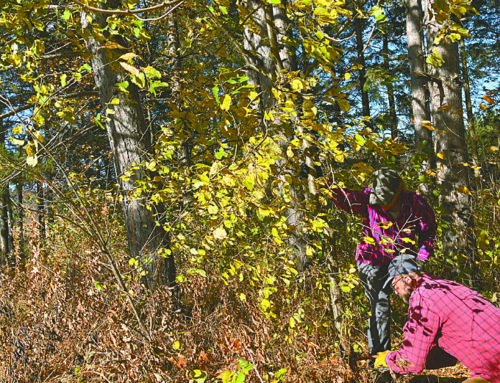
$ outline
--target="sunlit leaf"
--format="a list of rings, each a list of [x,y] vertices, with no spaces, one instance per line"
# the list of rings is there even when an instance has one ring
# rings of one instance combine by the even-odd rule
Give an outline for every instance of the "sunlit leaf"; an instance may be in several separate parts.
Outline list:
[[[140,73],[139,69],[138,69],[132,65],[129,64],[125,62],[119,62],[120,66],[130,73],[136,76],[139,76]]]
[[[221,109],[224,110],[228,111],[231,105],[231,96],[228,94],[227,93],[224,97],[223,101],[221,105]]]
[[[435,155],[439,158],[444,160],[445,158],[446,160],[446,157],[444,153],[438,153]]]
[[[226,230],[222,227],[218,227],[220,228],[215,229],[213,233],[213,238],[221,240],[227,238],[227,234]]]
[[[489,104],[494,105],[495,105],[495,101],[488,95],[485,95],[481,97],[489,103]]]
[[[465,187],[461,187],[457,188],[458,191],[465,194],[472,195],[471,191],[468,188],[464,186]]]

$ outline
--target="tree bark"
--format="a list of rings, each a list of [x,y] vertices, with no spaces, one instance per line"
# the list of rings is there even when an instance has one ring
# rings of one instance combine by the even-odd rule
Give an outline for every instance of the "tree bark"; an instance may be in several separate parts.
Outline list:
[[[441,217],[446,227],[442,235],[443,253],[450,257],[464,255],[470,262],[470,270],[475,270],[476,248],[473,217],[469,187],[468,167],[463,165],[468,163],[468,156],[463,115],[462,92],[462,82],[460,76],[459,54],[458,43],[449,41],[443,38],[439,44],[435,44],[435,39],[440,29],[448,25],[439,25],[433,17],[429,2],[426,7],[426,26],[429,50],[429,54],[436,53],[443,59],[442,66],[430,66],[430,75],[432,80],[430,88],[434,126],[438,129],[435,138],[435,150],[437,157],[437,179],[441,192],[439,200],[442,211]]]
[[[394,92],[394,87],[392,81],[387,84],[388,99],[390,119],[391,133],[391,138],[395,140],[398,136],[398,121],[396,111]],[[383,52],[384,68],[388,74],[390,73],[389,54],[388,38],[386,32],[383,35]]]
[[[406,0],[406,22],[408,53],[410,69],[411,104],[413,127],[414,125],[416,153],[418,159],[417,163],[421,163],[420,173],[424,174],[432,168],[435,168],[435,155],[433,151],[433,137],[431,128],[423,126],[424,121],[431,122],[430,101],[430,97],[428,85],[428,79],[425,75],[426,71],[425,56],[425,45],[423,20],[424,14],[421,0]],[[422,194],[427,195],[431,192],[430,184],[423,183],[419,185],[419,190]]]
[[[464,39],[460,39],[460,47],[461,65],[464,89],[465,101],[467,117],[467,122],[470,144],[471,142],[471,147],[472,161],[474,169],[474,176],[479,179],[480,176],[479,159],[477,149],[477,139],[475,129],[475,120],[473,112],[470,90],[470,83],[468,73],[468,69],[465,45]]]
[[[159,273],[160,269],[167,267],[162,258],[157,256],[157,250],[164,245],[165,234],[162,228],[156,226],[155,218],[152,211],[147,208],[147,196],[140,199],[132,195],[139,182],[146,180],[147,176],[145,169],[134,167],[147,159],[151,149],[151,138],[144,116],[137,86],[131,82],[126,72],[120,68],[113,55],[118,51],[105,48],[105,43],[113,39],[109,36],[107,41],[102,41],[90,32],[87,38],[88,49],[92,56],[91,61],[95,82],[98,89],[103,109],[108,111],[105,124],[111,148],[116,176],[119,182],[122,194],[122,204],[127,232],[130,256],[139,260],[142,266],[147,272],[144,281],[147,287],[151,288],[158,282],[170,282],[160,280],[161,275],[170,273]],[[99,28],[104,28],[108,25],[105,15],[100,14],[95,15]],[[105,7],[116,9],[120,8],[120,1],[107,1]],[[119,91],[117,84],[129,80],[128,92]],[[91,30],[84,13],[82,19],[83,28]],[[125,47],[126,43],[114,35],[116,42]],[[118,99],[118,103],[110,103],[114,99]],[[132,172],[124,177],[127,171]]]
[[[7,183],[1,189],[0,203],[1,201],[0,218],[0,254],[1,252],[0,263],[2,265],[6,265],[12,263],[10,258],[11,250],[11,237],[9,221],[9,213],[10,199],[9,184]]]
[[[366,121],[367,126],[371,126],[370,117],[370,105],[369,100],[368,93],[365,89],[366,77],[366,65],[364,53],[363,32],[363,23],[361,19],[356,17],[353,22],[355,27],[356,39],[357,61],[360,66],[359,77],[359,90],[361,94],[362,100],[362,112],[364,117],[368,118],[367,123]]]
[[[46,236],[45,213],[45,200],[43,183],[40,181],[36,181],[37,191],[37,224],[39,232],[39,239],[42,244],[45,242]]]
[[[19,175],[17,179],[16,188],[18,208],[18,220],[17,220],[19,227],[19,236],[18,240],[19,258],[19,263],[24,266],[26,259],[26,254],[24,234],[24,209],[23,205],[24,201],[23,194],[23,173],[19,171]],[[22,153],[23,148],[19,147],[18,152]]]

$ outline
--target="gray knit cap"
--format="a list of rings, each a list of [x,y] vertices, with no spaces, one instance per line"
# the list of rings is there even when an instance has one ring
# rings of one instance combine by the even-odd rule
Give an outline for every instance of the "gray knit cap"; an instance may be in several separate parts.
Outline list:
[[[401,177],[399,175],[394,169],[383,167],[376,171],[373,175],[374,180],[372,186],[369,202],[371,204],[388,205],[392,200],[402,181]]]

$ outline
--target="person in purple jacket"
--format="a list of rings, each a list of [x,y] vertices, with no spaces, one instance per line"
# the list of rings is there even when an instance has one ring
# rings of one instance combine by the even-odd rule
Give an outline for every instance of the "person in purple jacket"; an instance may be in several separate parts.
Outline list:
[[[361,191],[349,190],[329,183],[333,201],[339,208],[362,217],[362,235],[356,251],[356,259],[361,280],[371,307],[371,314],[368,326],[368,341],[369,351],[372,355],[391,348],[390,329],[390,287],[386,283],[388,276],[388,265],[392,259],[402,254],[408,254],[415,257],[423,264],[433,252],[433,245],[437,226],[433,209],[420,194],[405,189],[404,184],[399,174],[395,170],[383,167],[374,173],[372,187]]]
[[[435,278],[423,273],[413,257],[405,255],[393,260],[389,266],[389,278],[396,293],[409,302],[409,319],[403,328],[404,339],[398,350],[378,353],[375,363],[376,368],[387,367],[398,374],[418,373],[425,369],[433,369],[455,365],[458,360],[472,372],[467,382],[481,382],[500,383],[500,310],[476,292],[460,284],[447,280]]]

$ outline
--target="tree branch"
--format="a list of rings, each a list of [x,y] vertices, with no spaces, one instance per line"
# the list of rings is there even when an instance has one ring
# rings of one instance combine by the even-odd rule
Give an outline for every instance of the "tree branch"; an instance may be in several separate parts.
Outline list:
[[[34,104],[26,104],[1,115],[0,116],[0,120],[13,116],[20,112],[34,107],[36,105]],[[72,93],[64,95],[64,98],[75,98],[89,96],[98,96],[98,92],[96,91],[84,91],[82,92]]]
[[[185,1],[183,0],[176,0],[168,2],[163,1],[162,3],[151,7],[135,9],[133,10],[110,10],[93,7],[85,4],[78,0],[74,0],[74,2],[82,7],[88,11],[95,13],[109,14],[118,15],[132,15],[134,16],[140,13],[145,13],[150,12],[168,7],[175,7],[179,5]]]

